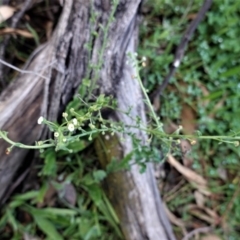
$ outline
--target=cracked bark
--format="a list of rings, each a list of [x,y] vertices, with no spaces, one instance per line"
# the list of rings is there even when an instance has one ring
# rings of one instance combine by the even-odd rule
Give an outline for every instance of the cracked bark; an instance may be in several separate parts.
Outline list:
[[[63,12],[52,38],[42,49],[28,66],[29,70],[42,73],[47,79],[28,74],[23,74],[6,89],[0,97],[0,128],[9,132],[9,136],[16,141],[31,144],[35,141],[41,129],[36,123],[38,118],[41,114],[41,109],[47,119],[54,121],[75,92],[86,74],[88,63],[96,64],[99,60],[99,52],[103,43],[103,33],[99,24],[106,26],[111,10],[110,0],[94,0],[93,10],[96,14],[96,21],[93,27],[90,21],[90,4],[88,0],[65,1]],[[140,0],[120,0],[114,16],[115,20],[110,25],[107,44],[103,54],[103,63],[97,80],[98,92],[108,95],[112,95],[118,100],[118,108],[126,110],[132,107],[131,118],[118,112],[111,112],[107,117],[132,125],[132,118],[139,116],[146,124],[142,95],[137,82],[131,76],[137,74],[132,66],[126,64],[126,52],[136,52],[138,33],[138,26],[139,22],[137,13],[141,2]],[[138,166],[134,165],[130,171],[122,171],[109,175],[105,185],[105,189],[119,217],[124,235],[127,240],[155,239],[175,239],[170,225],[163,208],[153,173],[153,168],[150,162],[147,167],[146,173],[140,175]],[[0,140],[0,167],[0,199],[2,199],[27,151],[20,149],[14,149],[9,157],[4,154],[7,144]],[[133,150],[131,138],[126,135],[124,142],[117,142],[115,146],[119,148],[123,157]],[[139,129],[130,129],[138,138],[142,139],[142,143],[146,144],[147,135]],[[98,32],[98,37],[95,37],[91,43],[91,50],[90,55],[85,45],[90,41],[92,31]],[[101,164],[106,164],[108,156],[104,156],[100,152]],[[92,72],[91,77],[95,77]]]

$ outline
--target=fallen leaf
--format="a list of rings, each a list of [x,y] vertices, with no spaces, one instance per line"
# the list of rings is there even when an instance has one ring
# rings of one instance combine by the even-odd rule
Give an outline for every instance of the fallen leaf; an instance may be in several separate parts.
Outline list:
[[[155,97],[153,100],[153,106],[155,111],[157,112],[160,108],[161,104],[160,103],[159,97]]]
[[[215,220],[215,224],[218,224],[220,220],[220,218],[217,213],[213,210],[209,208],[205,207],[202,207],[203,210],[210,216]]]
[[[9,28],[5,28],[0,30],[0,35],[13,34],[17,34],[22,36],[26,38],[33,38],[33,35],[28,31],[19,29]]]
[[[40,240],[40,238],[33,236],[27,233],[24,233],[23,239],[26,240]]]
[[[65,183],[63,187],[59,193],[62,198],[70,204],[70,205],[75,206],[77,199],[77,195],[75,187],[71,184],[69,183]]]
[[[178,218],[170,211],[165,203],[162,205],[164,205],[165,211],[167,215],[167,216],[171,223],[181,228],[183,233],[183,235],[187,234],[187,233],[184,222],[179,218]]]
[[[203,207],[205,202],[205,199],[202,193],[201,192],[196,190],[195,192],[194,190],[194,195],[196,203],[199,207]]]
[[[212,234],[209,234],[209,235],[202,237],[201,240],[221,240],[221,238],[216,235]]]
[[[206,186],[202,185],[198,185],[197,187],[198,191],[205,195],[206,196],[211,196],[212,194],[207,188]]]
[[[217,213],[213,210],[204,206],[202,207],[200,207],[194,204],[189,204],[187,207],[187,208],[191,214],[211,224],[215,225],[219,224],[220,220],[220,218]]]
[[[45,30],[48,41],[50,39],[52,34],[54,25],[52,21],[47,21],[46,25],[46,29]]]
[[[214,219],[213,219],[209,216],[204,213],[198,209],[191,209],[190,208],[189,213],[198,218],[210,224],[214,224],[215,223]]]
[[[169,134],[171,134],[176,131],[179,126],[172,122],[172,121],[169,121],[165,122],[163,127],[165,132]]]
[[[2,5],[1,7],[0,5],[0,23],[4,22],[5,21],[11,17],[12,17],[16,9],[12,7],[6,5]]]
[[[219,101],[214,107],[209,115],[210,118],[214,118],[216,113],[218,112],[218,110],[222,108],[225,102],[227,97],[225,96],[227,95],[223,96],[224,97],[219,100]]]
[[[38,208],[42,208],[42,207],[46,206],[50,207],[55,205],[57,198],[56,199],[57,191],[51,183],[48,188],[44,197],[44,201],[37,204]]]
[[[201,105],[204,107],[206,107],[209,103],[209,99],[205,98],[210,94],[206,86],[201,82],[197,81],[196,84],[202,91],[203,97],[202,99],[202,97],[197,100],[201,101]]]
[[[188,14],[187,18],[190,20],[192,20],[196,18],[197,14],[193,13],[194,14]]]
[[[193,108],[189,105],[185,103],[184,103],[182,107],[181,116],[181,125],[183,126],[183,130],[184,134],[188,135],[193,134],[196,129],[196,113]]]
[[[225,181],[227,181],[228,177],[227,176],[227,172],[226,168],[222,167],[224,166],[219,166],[217,169],[218,174],[221,179]]]
[[[203,177],[192,170],[186,167],[181,164],[170,154],[169,154],[167,158],[169,163],[180,173],[189,180],[189,181],[194,182],[203,186],[206,186],[207,184],[207,182]]]

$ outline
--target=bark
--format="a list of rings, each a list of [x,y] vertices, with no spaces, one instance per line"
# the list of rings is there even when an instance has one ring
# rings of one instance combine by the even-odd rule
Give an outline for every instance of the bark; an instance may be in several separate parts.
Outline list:
[[[42,112],[47,119],[54,121],[63,108],[77,90],[86,74],[89,61],[94,65],[99,63],[99,53],[104,43],[104,33],[101,27],[107,25],[112,8],[111,0],[95,0],[91,10],[90,0],[69,0],[65,2],[61,18],[51,40],[39,50],[32,61],[27,65],[27,69],[39,74],[23,74],[4,91],[0,98],[0,128],[9,132],[9,135],[13,140],[29,144],[33,143],[42,131],[36,121]],[[114,15],[115,19],[110,25],[107,38],[106,47],[103,53],[103,63],[97,79],[97,94],[101,93],[114,96],[117,100],[119,109],[127,110],[131,107],[131,118],[124,114],[117,112],[110,112],[107,117],[131,125],[135,117],[140,117],[143,123],[146,123],[142,95],[138,83],[131,77],[136,74],[134,67],[126,64],[127,57],[126,52],[136,52],[138,33],[138,11],[141,0],[121,0]],[[105,189],[120,219],[122,230],[126,239],[133,240],[149,239],[153,240],[160,239],[175,239],[169,222],[164,212],[163,207],[154,177],[152,164],[148,164],[145,174],[140,174],[138,166],[134,165],[129,171],[122,171],[110,174],[105,185]],[[14,149],[9,156],[4,154],[7,144],[0,140],[0,167],[0,199],[4,199],[4,195],[27,151],[20,149]],[[132,140],[127,134],[121,142],[118,135],[113,148],[117,149],[119,158],[124,157],[133,150]],[[146,144],[147,134],[137,129],[129,129],[136,137],[142,140],[142,144]],[[99,153],[99,158],[103,166],[111,159],[111,154]],[[93,25],[90,19],[93,10],[96,18]],[[90,54],[86,47],[88,43],[92,44]],[[90,75],[92,80],[96,76],[93,70]],[[91,34],[95,31],[99,34],[92,38]]]

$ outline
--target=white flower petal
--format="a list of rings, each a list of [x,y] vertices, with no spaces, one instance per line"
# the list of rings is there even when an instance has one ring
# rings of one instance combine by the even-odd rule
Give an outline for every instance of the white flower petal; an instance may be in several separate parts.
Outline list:
[[[70,123],[68,125],[68,130],[71,132],[73,132],[75,128],[74,129],[74,124]]]
[[[40,117],[39,117],[37,122],[39,123],[37,124],[42,124],[42,123],[44,119],[41,115]]]
[[[78,122],[76,118],[75,118],[73,119],[72,120],[72,121],[75,126],[78,125]]]

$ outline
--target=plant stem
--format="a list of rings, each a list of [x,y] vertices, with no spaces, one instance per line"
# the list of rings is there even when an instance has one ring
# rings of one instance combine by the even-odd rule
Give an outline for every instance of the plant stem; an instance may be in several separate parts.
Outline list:
[[[0,138],[2,138],[7,142],[13,146],[14,146],[26,149],[42,149],[47,148],[55,146],[54,145],[53,143],[40,145],[34,145],[36,146],[22,144],[22,143],[15,142],[9,139],[7,136],[6,132],[0,131]]]
[[[134,56],[134,58],[137,68],[137,79],[138,81],[145,98],[147,104],[153,117],[155,122],[157,125],[158,131],[159,129],[162,133],[164,132],[162,126],[162,125],[159,120],[159,119],[156,114],[153,108],[153,105],[152,105],[150,100],[146,91],[146,89],[143,85],[142,81],[140,77],[139,72],[140,69],[139,69],[137,60],[135,58]]]

